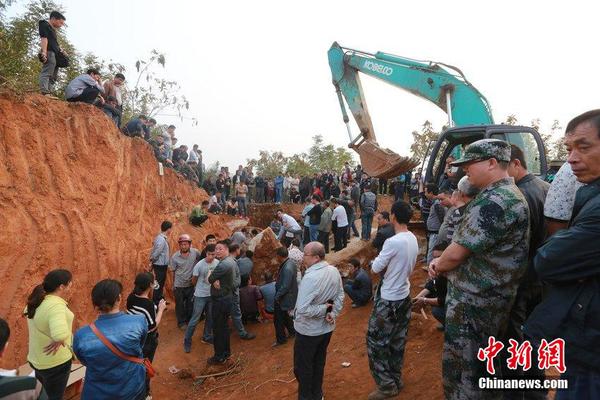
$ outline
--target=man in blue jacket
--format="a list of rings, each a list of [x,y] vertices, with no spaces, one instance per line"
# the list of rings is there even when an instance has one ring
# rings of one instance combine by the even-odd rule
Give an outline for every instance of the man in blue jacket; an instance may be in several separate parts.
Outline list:
[[[283,187],[284,178],[281,172],[275,177],[274,181],[275,195],[275,203],[279,203],[282,201]]]
[[[538,343],[543,339],[549,342],[556,339],[564,339],[565,370],[561,377],[568,380],[568,390],[557,390],[556,400],[598,398],[600,391],[600,285],[600,192],[600,109],[587,112],[573,119],[566,127],[565,142],[569,153],[568,160],[579,182],[588,184],[578,190],[572,215],[568,228],[556,233],[539,249],[534,260],[534,266],[540,280],[548,285],[547,295],[525,323],[524,333]]]

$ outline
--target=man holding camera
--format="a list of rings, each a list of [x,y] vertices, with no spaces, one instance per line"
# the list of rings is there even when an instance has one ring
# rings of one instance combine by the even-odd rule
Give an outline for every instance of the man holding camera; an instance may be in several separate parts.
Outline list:
[[[322,386],[327,349],[332,333],[335,328],[335,320],[341,311],[343,306],[344,294],[341,277],[336,267],[327,264],[325,260],[325,248],[320,242],[310,242],[304,248],[304,263],[307,269],[300,285],[296,305],[294,327],[296,332],[294,348],[294,373],[298,381],[298,400],[318,400],[323,399]]]

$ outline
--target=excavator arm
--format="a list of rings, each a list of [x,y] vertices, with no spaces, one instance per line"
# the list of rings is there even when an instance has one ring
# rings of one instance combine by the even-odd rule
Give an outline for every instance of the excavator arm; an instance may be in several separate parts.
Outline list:
[[[491,109],[486,99],[475,87],[470,84],[459,69],[442,63],[422,62],[380,52],[372,54],[341,47],[334,42],[328,53],[332,77],[350,140],[349,146],[359,153],[363,168],[370,176],[389,178],[400,174],[417,166],[416,160],[401,156],[386,148],[381,148],[377,141],[360,81],[359,72],[363,73],[410,92],[433,103],[447,113],[450,127],[468,125],[484,125],[493,124]],[[344,103],[344,98],[360,130],[360,134],[353,138],[350,128],[348,115]]]

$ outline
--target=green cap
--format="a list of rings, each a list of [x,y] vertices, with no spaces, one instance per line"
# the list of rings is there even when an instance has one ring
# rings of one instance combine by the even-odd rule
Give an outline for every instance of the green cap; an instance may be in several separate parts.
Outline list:
[[[474,142],[468,145],[462,158],[451,163],[452,166],[459,166],[467,163],[494,158],[498,161],[503,161],[510,162],[511,158],[511,149],[510,144],[504,141],[496,139],[483,139]]]

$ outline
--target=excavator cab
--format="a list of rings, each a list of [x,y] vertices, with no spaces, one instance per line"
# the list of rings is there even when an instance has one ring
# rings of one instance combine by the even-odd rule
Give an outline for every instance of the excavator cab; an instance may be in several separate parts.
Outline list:
[[[486,138],[499,139],[516,145],[523,150],[526,160],[528,171],[545,180],[547,169],[547,162],[544,145],[540,135],[536,130],[530,127],[505,125],[475,125],[451,128],[443,132],[433,147],[429,156],[425,176],[425,182],[439,183],[446,172],[447,162],[452,156],[455,160],[461,156],[465,147],[475,141]]]

